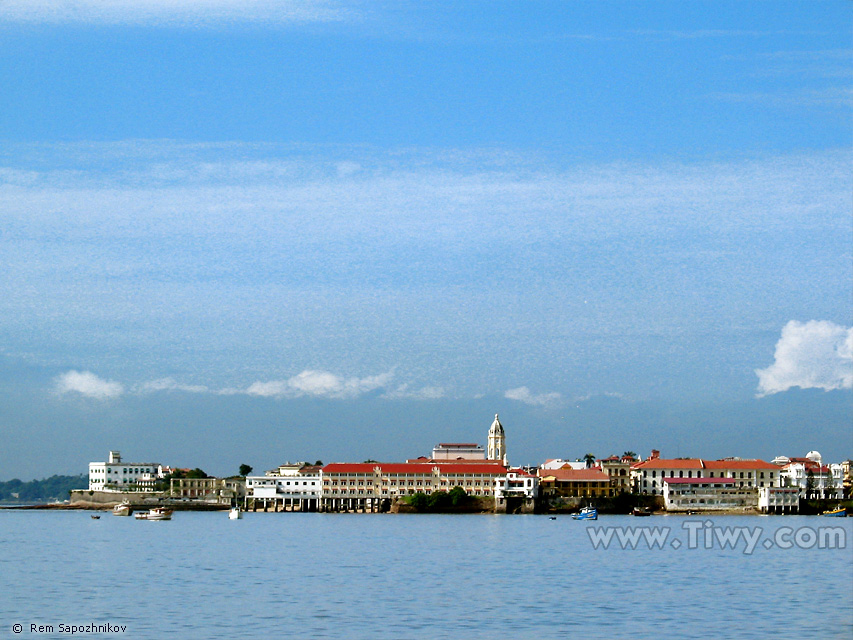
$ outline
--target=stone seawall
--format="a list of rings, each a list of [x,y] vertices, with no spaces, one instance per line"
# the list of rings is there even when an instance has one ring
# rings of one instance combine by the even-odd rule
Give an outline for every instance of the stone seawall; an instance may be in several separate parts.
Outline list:
[[[70,495],[69,502],[70,506],[81,508],[106,509],[125,501],[134,506],[155,506],[169,495],[165,492],[115,492],[83,490],[73,490]]]

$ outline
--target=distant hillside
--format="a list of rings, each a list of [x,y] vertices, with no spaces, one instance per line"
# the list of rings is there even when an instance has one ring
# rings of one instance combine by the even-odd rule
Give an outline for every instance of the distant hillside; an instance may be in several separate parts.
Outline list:
[[[88,485],[88,477],[82,474],[75,476],[55,475],[49,478],[24,482],[18,479],[0,482],[0,502],[40,503],[52,502],[56,500],[68,500],[70,489],[86,489]]]

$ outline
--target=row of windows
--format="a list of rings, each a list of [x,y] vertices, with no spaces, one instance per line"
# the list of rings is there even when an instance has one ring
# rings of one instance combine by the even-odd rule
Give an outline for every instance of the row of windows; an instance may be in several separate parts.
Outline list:
[[[121,473],[126,474],[138,474],[143,473],[148,474],[152,473],[152,468],[141,468],[131,467],[129,468],[122,468],[120,472],[119,469],[115,469],[107,468],[105,473],[110,474],[114,473],[117,474]],[[90,470],[92,474],[103,473],[105,472],[104,468],[94,468]]]
[[[752,478],[752,472],[745,472],[741,471],[739,477],[742,478]],[[678,477],[681,478],[685,477],[683,469],[678,472]],[[687,473],[687,478],[692,478],[694,473],[690,469]],[[701,471],[697,471],[696,478],[703,478]],[[656,478],[657,474],[655,470],[652,470],[651,475],[652,478]],[[758,476],[763,479],[766,475],[763,471],[758,474]],[[674,472],[672,469],[669,473],[670,478],[675,477]],[[715,477],[715,472],[711,471],[708,477],[713,478]],[[661,478],[666,477],[666,471],[661,471]],[[643,470],[643,477],[648,477],[647,470]],[[727,477],[723,471],[718,477],[723,478]],[[774,476],[774,472],[770,472],[769,476],[771,480]],[[732,478],[738,477],[737,473],[733,473]]]

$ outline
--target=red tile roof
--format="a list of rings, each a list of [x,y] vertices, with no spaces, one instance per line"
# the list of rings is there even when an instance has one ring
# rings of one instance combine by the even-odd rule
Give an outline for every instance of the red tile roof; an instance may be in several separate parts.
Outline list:
[[[707,460],[703,461],[706,469],[731,469],[754,470],[779,470],[778,466],[758,459],[750,460]]]
[[[703,469],[702,460],[689,458],[681,459],[672,459],[652,458],[632,465],[631,469]]]
[[[632,465],[631,469],[710,469],[767,470],[779,470],[778,466],[758,459],[752,460],[705,460],[696,458],[674,459],[668,459],[654,458]]]
[[[610,477],[599,469],[581,469],[562,468],[558,469],[538,469],[539,478],[553,478],[559,481],[591,481],[610,482]]]
[[[440,474],[472,474],[505,475],[507,470],[499,461],[442,461],[425,463],[419,462],[395,463],[331,463],[322,468],[324,474],[335,473],[368,474],[379,468],[381,474],[430,474],[434,468],[438,468]]]

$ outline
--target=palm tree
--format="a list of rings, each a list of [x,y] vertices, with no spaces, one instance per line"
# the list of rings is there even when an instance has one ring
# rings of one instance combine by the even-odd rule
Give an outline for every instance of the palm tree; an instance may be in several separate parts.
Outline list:
[[[586,468],[591,468],[596,460],[596,456],[594,454],[588,453],[583,456],[583,460],[584,460],[586,464]]]
[[[623,453],[623,457],[629,457],[633,459],[635,459],[637,456],[636,452],[632,451],[626,451]]]

